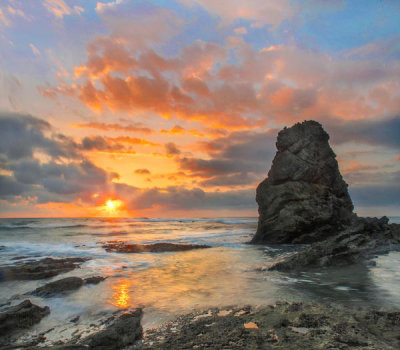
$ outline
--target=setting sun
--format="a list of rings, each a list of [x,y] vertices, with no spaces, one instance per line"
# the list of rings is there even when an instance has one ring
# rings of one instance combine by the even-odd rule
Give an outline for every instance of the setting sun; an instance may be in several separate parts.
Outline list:
[[[111,200],[108,200],[106,204],[108,209],[110,210],[114,210],[116,206],[115,201]]]

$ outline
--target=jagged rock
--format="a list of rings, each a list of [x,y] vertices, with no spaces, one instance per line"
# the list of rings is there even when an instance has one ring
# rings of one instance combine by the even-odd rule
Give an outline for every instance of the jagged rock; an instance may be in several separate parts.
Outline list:
[[[110,241],[103,244],[102,246],[107,252],[130,253],[155,252],[168,252],[185,251],[194,249],[198,249],[211,248],[207,245],[189,244],[162,243],[144,244],[132,244],[127,242],[119,241]]]
[[[111,321],[104,330],[89,336],[82,341],[81,344],[89,346],[89,348],[100,349],[120,349],[126,346],[131,345],[136,341],[141,338],[142,334],[141,318],[142,316],[142,309],[138,308],[138,309],[124,313],[116,319]]]
[[[399,244],[400,232],[399,225],[392,224],[388,224],[388,217],[383,217],[379,219],[375,218],[359,218],[355,219],[353,224],[336,235],[325,240],[314,244],[287,258],[272,265],[268,270],[274,270],[287,271],[312,267],[344,266],[349,264],[362,263],[374,257],[378,254],[384,254],[394,249],[399,249]]]
[[[320,124],[314,121],[305,121],[283,130],[278,135],[277,146],[278,150],[267,178],[258,186],[256,199],[259,205],[259,219],[257,231],[251,243],[312,243],[312,245],[290,256],[286,256],[269,267],[270,270],[290,270],[315,267],[337,266],[363,262],[379,254],[387,253],[393,249],[400,249],[400,225],[388,223],[388,218],[361,218],[353,213],[353,205],[347,190],[347,185],[340,174],[335,156],[328,143],[329,137]]]
[[[279,132],[276,145],[277,151],[267,178],[258,185],[256,198],[259,208],[259,219],[257,231],[251,243],[311,243],[328,237],[336,233],[348,224],[353,216],[353,205],[347,190],[347,185],[344,181],[339,171],[335,155],[328,143],[329,136],[318,122],[311,121],[296,124],[290,128],[286,128]]]
[[[67,272],[80,267],[80,264],[90,259],[84,258],[66,258],[62,259],[44,258],[40,260],[17,263],[16,265],[0,267],[0,281],[7,280],[30,280],[43,279],[55,276],[61,273]]]
[[[19,304],[15,306],[10,307],[6,310],[0,314],[0,344],[8,342],[4,339],[9,337],[15,332],[19,330],[28,328],[37,323],[41,321],[41,319],[50,313],[49,307],[40,307],[36,305],[32,304],[30,300],[25,300]]]

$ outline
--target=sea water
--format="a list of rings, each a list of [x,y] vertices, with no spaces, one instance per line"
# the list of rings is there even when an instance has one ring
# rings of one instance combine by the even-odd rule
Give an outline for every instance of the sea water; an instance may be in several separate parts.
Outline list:
[[[282,300],[325,302],[358,305],[371,305],[388,308],[400,308],[400,252],[394,252],[377,258],[375,268],[358,266],[291,273],[268,271],[264,268],[275,260],[299,248],[298,246],[282,245],[275,246],[247,244],[255,232],[257,224],[257,218],[170,219],[122,218],[65,218],[59,219],[0,219],[0,246],[4,246],[0,252],[0,265],[11,265],[25,260],[44,258],[86,257],[90,259],[79,268],[46,280],[0,282],[0,305],[10,300],[15,304],[27,298],[23,294],[31,291],[47,282],[70,276],[88,277],[93,276],[106,276],[106,280],[96,285],[86,285],[69,294],[50,298],[29,297],[33,303],[43,306],[48,305],[51,310],[50,315],[32,329],[38,333],[54,328],[47,336],[49,340],[69,338],[77,328],[86,328],[90,334],[90,325],[117,310],[129,307],[144,307],[143,327],[148,328],[158,326],[177,315],[197,309],[235,305],[263,305]],[[186,244],[207,244],[213,248],[178,252],[126,254],[105,251],[102,247],[103,243],[111,240],[119,240],[143,244],[162,242]],[[79,315],[78,326],[70,321]],[[390,221],[400,223],[400,218],[393,217]]]

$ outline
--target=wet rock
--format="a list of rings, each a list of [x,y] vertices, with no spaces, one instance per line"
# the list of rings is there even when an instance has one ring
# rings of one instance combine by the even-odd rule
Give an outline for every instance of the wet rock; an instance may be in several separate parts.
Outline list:
[[[269,268],[271,270],[287,271],[308,268],[312,268],[336,266],[345,266],[351,264],[363,263],[374,257],[378,254],[383,254],[387,253],[391,250],[399,248],[399,241],[394,232],[398,229],[398,225],[388,224],[388,219],[384,217],[380,219],[374,218],[357,218],[353,225],[334,236],[327,239],[321,242],[316,243],[283,260],[276,263]]]
[[[84,280],[86,284],[97,284],[105,280],[106,278],[107,277],[97,276],[92,276],[94,277],[85,278]]]
[[[79,321],[80,317],[79,315],[70,320],[71,323],[77,323]]]
[[[44,258],[39,260],[22,262],[18,262],[14,265],[10,266],[4,266],[0,267],[0,281],[9,280],[30,280],[43,279],[55,276],[61,273],[67,272],[80,267],[79,265],[90,259],[84,258],[66,258],[62,259]]]
[[[143,349],[251,349],[326,349],[330,348],[345,349],[398,349],[400,345],[398,333],[399,329],[398,312],[377,311],[366,308],[354,308],[323,304],[281,302],[274,305],[254,308],[247,313],[239,316],[234,316],[244,308],[233,309],[232,313],[223,317],[217,316],[221,310],[211,310],[212,316],[208,318],[201,318],[193,321],[198,313],[181,316],[177,319],[155,330],[148,330],[143,340]],[[277,320],[285,320],[285,326],[277,326]],[[252,325],[246,330],[245,325]]]
[[[329,237],[348,225],[353,215],[353,205],[347,190],[347,185],[340,174],[336,157],[328,142],[329,136],[318,122],[310,121],[295,124],[292,128],[286,128],[279,132],[277,142],[277,152],[267,178],[258,185],[256,198],[259,208],[259,219],[257,231],[252,240],[253,243],[311,243]]]
[[[6,310],[0,314],[0,344],[7,344],[10,339],[14,333],[20,330],[26,329],[41,321],[41,319],[50,313],[49,307],[42,307],[32,304],[30,300],[25,300],[19,304],[15,306],[10,307]]]
[[[77,277],[68,277],[52,282],[48,283],[43,286],[38,288],[29,294],[37,296],[44,297],[49,297],[70,292],[75,290],[79,288],[84,284],[84,279]]]
[[[142,309],[135,309],[135,310],[124,313],[117,318],[113,320],[107,325],[105,329],[86,338],[81,343],[81,345],[86,345],[94,349],[120,349],[133,344],[142,337],[142,327],[141,325]]]
[[[90,278],[83,279],[79,277],[69,277],[54,281],[46,284],[38,288],[29,294],[37,296],[44,297],[49,297],[70,292],[79,289],[82,285],[87,284],[98,284],[106,278],[101,276],[100,276],[88,277]]]
[[[127,242],[121,241],[110,241],[103,244],[102,246],[107,252],[130,253],[155,252],[170,252],[185,251],[189,250],[198,249],[211,248],[207,245],[189,244],[163,243],[145,244],[132,244]]]

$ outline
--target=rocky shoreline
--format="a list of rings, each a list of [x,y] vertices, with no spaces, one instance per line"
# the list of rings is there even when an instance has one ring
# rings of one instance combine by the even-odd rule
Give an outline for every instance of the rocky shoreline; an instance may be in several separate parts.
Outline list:
[[[158,329],[145,331],[143,340],[132,348],[147,349],[266,349],[358,349],[368,350],[377,349],[394,350],[400,348],[400,312],[376,310],[361,308],[348,308],[337,304],[326,305],[301,302],[297,303],[279,302],[274,305],[259,307],[236,307],[220,309],[215,308],[182,316]]]

